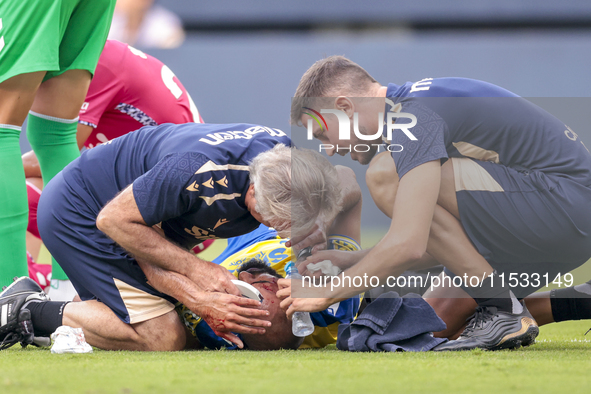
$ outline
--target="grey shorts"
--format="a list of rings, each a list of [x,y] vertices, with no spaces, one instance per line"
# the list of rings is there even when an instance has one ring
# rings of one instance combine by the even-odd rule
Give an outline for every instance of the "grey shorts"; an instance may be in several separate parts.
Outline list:
[[[554,278],[558,273],[564,274],[585,263],[591,256],[591,188],[580,184],[567,177],[522,169],[509,168],[504,165],[464,158],[452,158],[457,199],[461,222],[468,236],[476,248],[499,273],[536,273]],[[528,286],[518,292],[524,296],[543,286]]]

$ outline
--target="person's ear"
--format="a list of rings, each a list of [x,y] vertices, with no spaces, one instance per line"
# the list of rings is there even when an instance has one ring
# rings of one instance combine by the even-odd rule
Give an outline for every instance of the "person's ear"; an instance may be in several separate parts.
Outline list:
[[[335,99],[335,109],[341,110],[342,111],[346,113],[349,118],[353,118],[355,107],[353,102],[349,97],[341,96],[340,96]]]
[[[245,271],[241,272],[240,272],[238,276],[238,279],[245,282],[250,283],[249,279],[250,280],[252,280],[254,277],[255,276],[250,273]]]
[[[252,206],[253,208],[255,204],[251,204],[253,200],[256,201],[255,198],[255,190],[254,185],[255,184],[251,183],[245,195],[245,202],[247,206],[250,210]]]

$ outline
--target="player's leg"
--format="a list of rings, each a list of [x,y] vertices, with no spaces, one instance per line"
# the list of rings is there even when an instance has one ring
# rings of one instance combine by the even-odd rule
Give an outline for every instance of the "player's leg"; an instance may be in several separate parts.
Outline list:
[[[426,263],[434,263],[433,259],[443,264],[451,270],[460,274],[477,275],[481,278],[483,273],[490,274],[492,269],[486,260],[479,254],[465,234],[459,221],[459,211],[455,191],[453,166],[449,159],[442,167],[442,174],[440,190],[431,231],[430,247],[425,257]],[[384,152],[373,159],[366,174],[366,181],[373,199],[377,206],[391,218],[398,182],[398,176],[394,162],[388,152]],[[430,249],[435,253],[446,256],[443,262],[431,254]]]
[[[550,292],[536,293],[529,296],[525,299],[526,306],[538,324],[542,325],[557,321],[591,319],[591,284],[587,283],[566,289],[557,289]],[[424,295],[427,301],[448,326],[446,330],[435,335],[454,339],[460,335],[466,325],[466,321],[473,313],[477,305],[473,299],[461,288],[446,286],[444,280],[439,280],[443,285],[427,291]],[[375,203],[382,211],[390,216],[394,200],[397,183],[395,181],[395,167],[393,161],[388,153],[382,153],[372,160],[366,175],[366,180]],[[442,181],[442,189],[448,187],[440,195],[445,196],[451,192],[449,188],[454,182],[450,179]],[[451,212],[457,212],[454,216],[458,217],[457,201],[447,200],[447,209]],[[446,172],[444,167],[443,177],[448,177],[454,173]],[[441,203],[446,204],[445,199],[440,199]]]
[[[0,251],[0,284],[5,285],[11,282],[14,276],[27,276],[25,236],[27,225],[27,204],[24,172],[20,158],[20,150],[19,139],[22,125],[29,109],[34,99],[35,93],[42,80],[44,72],[36,72],[15,76],[0,83],[0,167],[4,173],[0,179]]]
[[[34,261],[37,261],[42,243],[41,241],[37,224],[37,208],[43,186],[43,182],[41,178],[27,178],[26,183],[28,206],[28,222],[26,240],[27,251],[30,253]]]
[[[42,83],[38,91],[28,118],[27,129],[27,136],[39,162],[44,184],[46,184],[69,163],[80,155],[76,139],[78,112],[84,100],[92,75],[86,70],[69,70]],[[52,284],[51,295],[53,299],[70,300],[74,297],[75,293],[70,283],[65,282],[68,278],[54,258],[52,262]]]
[[[26,238],[27,257],[28,267],[28,275],[39,284],[44,291],[48,292],[50,288],[51,278],[51,262],[44,256],[40,258],[44,249],[40,236],[37,224],[37,213],[38,203],[41,196],[41,191],[43,187],[43,180],[39,177],[33,177],[26,180],[28,200],[29,216]]]
[[[41,71],[31,73],[21,74],[10,78],[0,83],[0,124],[6,124],[21,127],[34,101],[36,93],[42,82],[45,72]]]
[[[38,220],[40,233],[49,251],[62,265],[68,274],[81,299],[90,302],[71,303],[64,311],[64,324],[83,328],[90,344],[109,349],[158,350],[175,350],[184,346],[184,330],[178,318],[174,318],[174,307],[167,296],[156,291],[146,283],[145,275],[133,258],[96,228],[96,214],[83,203],[91,198],[82,188],[73,193],[63,178],[67,172],[61,172],[44,190],[40,198]],[[33,325],[45,317],[33,317]],[[100,299],[100,303],[93,300]]]
[[[524,299],[525,304],[538,325],[540,326],[556,322],[578,320],[591,319],[591,281],[583,284],[567,288],[532,294]],[[434,333],[435,336],[456,339],[463,331],[466,325],[466,319],[473,313],[476,303],[462,289],[440,287],[426,293],[424,297],[433,308],[441,319],[446,323],[447,329],[441,332]]]
[[[78,112],[84,100],[92,75],[86,70],[69,70],[61,74],[43,82],[39,88],[28,118],[27,129],[27,137],[37,157],[45,185],[68,164],[80,155],[76,138]],[[52,279],[51,298],[58,300],[72,300],[75,295],[74,289],[67,281],[68,277],[58,263],[53,258],[52,263]]]
[[[59,69],[48,72],[36,98],[29,121],[27,135],[39,161],[45,185],[71,161],[79,156],[76,135],[78,113],[84,100],[93,73],[105,43],[109,29],[116,0],[70,0],[62,2],[59,18],[59,30],[61,34],[59,38]],[[69,278],[54,260],[53,275],[56,285],[69,288],[69,283],[59,283]]]
[[[84,100],[92,75],[86,70],[69,70],[64,73],[43,82],[39,88],[30,112],[27,125],[27,136],[39,162],[44,184],[46,184],[69,163],[80,155],[76,138],[78,112]],[[71,300],[73,292],[69,283],[60,283],[68,278],[57,262],[52,260],[52,297],[56,299]]]
[[[441,272],[440,276],[442,285],[428,289],[423,296],[423,297],[436,313],[446,324],[446,330],[440,332],[434,333],[434,336],[455,339],[462,333],[470,317],[474,314],[477,304],[463,289],[449,285],[442,277],[446,274]]]
[[[464,279],[462,287],[476,302],[485,311],[495,311],[496,317],[490,320],[488,312],[483,317],[488,320],[488,327],[493,328],[496,323],[493,319],[506,319],[508,324],[503,324],[507,328],[501,331],[493,330],[482,337],[482,332],[477,334],[480,338],[478,344],[470,340],[467,346],[474,345],[491,349],[495,348],[502,339],[522,329],[521,317],[526,317],[533,328],[525,330],[527,335],[534,335],[536,330],[535,323],[507,287],[501,287],[498,280],[495,285],[492,268],[475,247],[465,232],[461,222],[456,194],[456,184],[452,159],[442,165],[442,177],[439,196],[432,223],[427,249],[427,254],[437,261],[445,266],[452,272],[464,278],[477,277],[479,282],[467,283]],[[472,314],[470,310],[476,304],[464,301],[465,311],[448,316],[442,313],[448,320],[450,326],[457,327],[468,317]],[[381,181],[382,188],[389,188],[389,194],[378,190],[371,193],[381,199],[382,210],[389,211],[389,204],[393,204],[394,198],[390,195],[395,193],[396,187],[388,186]],[[384,178],[384,172],[394,175],[389,177],[393,183],[397,181],[393,162],[383,159],[380,171]],[[381,184],[377,182],[368,182],[370,187],[379,188]],[[440,307],[456,304],[448,301],[438,303]],[[529,337],[524,339],[529,342]]]
[[[18,138],[22,124],[33,102],[37,90],[48,70],[60,70],[58,49],[60,41],[63,2],[41,2],[33,0],[0,2],[0,22],[2,45],[0,52],[0,125],[0,150],[0,165],[4,171],[0,183],[0,246],[2,250],[0,266],[3,278],[14,273],[25,274],[23,218],[26,214],[22,164],[17,164],[15,156],[20,153]]]
[[[69,70],[60,75],[47,80],[41,84],[32,107],[27,126],[27,136],[39,162],[45,185],[70,162],[79,156],[79,151],[76,140],[77,122],[78,113],[83,102],[91,79],[91,74],[86,70]]]
[[[127,324],[123,322],[105,305],[98,301],[71,302],[64,308],[63,324],[76,328],[82,328],[86,339],[89,344],[105,350],[167,351],[181,350],[185,347],[186,339],[185,329],[175,310],[169,312],[155,318],[133,324]]]
[[[21,341],[31,344],[33,337],[48,337],[61,325],[83,329],[87,342],[92,345],[107,350],[166,351],[182,350],[185,346],[186,336],[184,327],[174,309],[166,313],[132,324],[127,324],[120,320],[114,312],[105,305],[97,301],[75,302],[63,302],[49,301],[37,284],[27,277],[21,277],[0,294],[0,304],[3,314],[0,329],[0,350]],[[23,321],[31,321],[23,327]]]
[[[525,303],[528,309],[532,314],[539,326],[555,322],[553,314],[552,304],[551,303],[550,292],[544,292],[540,293],[535,293],[525,298]]]
[[[525,299],[526,305],[540,326],[541,325],[556,322],[575,320],[591,319],[591,281],[578,285],[561,289],[556,289],[546,292],[532,294]]]

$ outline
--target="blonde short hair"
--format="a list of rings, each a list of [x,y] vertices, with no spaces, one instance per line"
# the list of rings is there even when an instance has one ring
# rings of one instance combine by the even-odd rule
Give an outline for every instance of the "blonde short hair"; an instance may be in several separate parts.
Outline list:
[[[272,149],[256,156],[250,166],[250,178],[254,188],[256,203],[255,208],[259,214],[277,230],[280,236],[287,237],[289,233],[294,234],[304,234],[312,228],[317,218],[321,217],[332,221],[340,209],[341,199],[341,188],[337,172],[333,165],[323,156],[313,151],[306,149],[289,148],[279,143]]]
[[[300,81],[293,98],[291,110],[291,123],[295,125],[299,125],[304,106],[314,108],[326,104],[326,98],[332,98],[343,95],[351,97],[365,97],[366,93],[373,83],[378,83],[366,70],[354,62],[342,56],[330,56],[315,63],[305,72]]]

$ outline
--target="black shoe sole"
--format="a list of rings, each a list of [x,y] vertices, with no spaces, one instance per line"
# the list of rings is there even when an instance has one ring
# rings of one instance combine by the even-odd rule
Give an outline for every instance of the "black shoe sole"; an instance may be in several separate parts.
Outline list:
[[[493,351],[507,349],[516,349],[522,346],[524,347],[529,346],[535,343],[535,340],[539,333],[539,329],[535,321],[528,317],[524,317],[521,319],[522,323],[522,329],[515,333],[510,334],[503,338],[498,344],[487,349]]]
[[[6,293],[13,287],[19,283],[21,281],[26,279],[28,277],[20,277],[15,280],[9,285],[4,288],[0,293],[0,298]]]
[[[12,297],[23,294],[30,293],[39,293],[43,292],[40,286],[29,277],[21,277],[15,279],[11,284],[3,289],[0,293],[0,301],[5,297]],[[35,289],[23,289],[18,292],[6,296],[6,294],[10,292],[13,288],[20,284],[23,281],[30,281],[35,287]]]
[[[21,306],[29,300],[32,295],[38,295],[42,293],[46,297],[42,290],[40,288],[30,289],[23,289],[15,290],[14,288],[24,281],[30,281],[37,287],[39,286],[31,279],[27,277],[18,278],[1,292],[0,293],[0,305],[3,306],[17,298],[25,295],[27,296]],[[18,319],[8,322],[7,320],[7,324],[0,326],[0,336],[2,336],[2,341],[8,333],[15,329]],[[8,293],[13,292],[10,294]]]
[[[472,347],[468,347],[446,348],[445,344],[452,344],[454,341],[441,344],[433,349],[435,351],[466,351],[478,348],[488,351],[492,351],[508,349],[517,349],[517,348],[529,346],[535,343],[535,340],[539,333],[539,329],[536,322],[532,318],[523,316],[521,319],[521,330],[508,334],[495,345],[485,345],[483,344]]]

